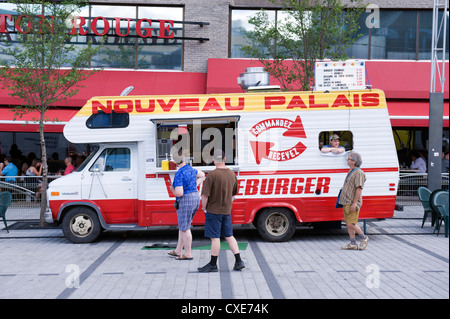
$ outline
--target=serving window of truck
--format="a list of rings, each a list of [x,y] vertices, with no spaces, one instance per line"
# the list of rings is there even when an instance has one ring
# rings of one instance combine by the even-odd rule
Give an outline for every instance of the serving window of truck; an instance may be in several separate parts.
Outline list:
[[[221,149],[225,150],[226,160],[226,165],[237,165],[237,140],[239,116],[230,116],[226,117],[217,117],[182,119],[159,119],[151,120],[156,124],[157,134],[157,167],[161,167],[161,162],[166,159],[172,154],[177,154],[180,148],[186,162],[193,166],[203,166],[212,165],[212,156],[215,149]]]

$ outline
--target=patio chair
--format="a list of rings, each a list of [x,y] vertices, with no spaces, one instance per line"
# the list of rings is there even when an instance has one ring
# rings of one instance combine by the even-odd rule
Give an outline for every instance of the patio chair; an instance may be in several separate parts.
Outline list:
[[[427,188],[422,186],[418,188],[417,193],[418,191],[418,196],[421,202],[424,209],[424,212],[422,224],[421,228],[423,228],[425,222],[429,214],[431,213],[432,219],[432,226],[434,226],[435,217],[435,213],[430,205],[430,199],[432,192]]]
[[[449,192],[447,191],[439,191],[433,198],[431,205],[434,206],[439,213],[439,215],[436,222],[436,226],[437,227],[434,229],[438,231],[437,235],[439,235],[440,230],[442,223],[444,220],[445,234],[446,239],[448,237],[449,227]]]
[[[0,193],[0,215],[2,218],[6,228],[7,232],[9,233],[9,232],[6,220],[6,212],[11,203],[12,199],[12,196],[10,192],[5,191]]]

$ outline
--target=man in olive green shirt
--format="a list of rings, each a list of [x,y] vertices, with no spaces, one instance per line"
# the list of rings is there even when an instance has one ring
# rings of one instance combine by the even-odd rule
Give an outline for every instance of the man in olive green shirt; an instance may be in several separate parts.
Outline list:
[[[361,238],[359,250],[364,250],[368,243],[369,239],[357,224],[359,216],[359,212],[362,205],[362,191],[366,178],[365,173],[360,168],[362,161],[360,154],[353,152],[348,154],[347,163],[350,168],[341,191],[339,202],[343,207],[344,218],[350,239],[350,243],[342,247],[343,250],[358,250],[358,246],[356,243],[355,234],[358,234]]]

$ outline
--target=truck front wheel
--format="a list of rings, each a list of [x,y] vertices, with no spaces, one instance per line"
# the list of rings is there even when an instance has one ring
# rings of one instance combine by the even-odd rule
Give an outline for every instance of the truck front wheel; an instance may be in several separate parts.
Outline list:
[[[62,229],[64,234],[67,239],[74,243],[89,243],[95,241],[101,233],[102,228],[97,215],[92,209],[85,207],[76,207],[69,210],[65,216],[64,216],[62,224]]]
[[[258,218],[257,223],[257,228],[259,233],[262,238],[268,241],[273,242],[277,242],[286,241],[290,239],[294,234],[296,229],[296,220],[294,215],[289,209],[283,208],[268,208],[261,212]]]

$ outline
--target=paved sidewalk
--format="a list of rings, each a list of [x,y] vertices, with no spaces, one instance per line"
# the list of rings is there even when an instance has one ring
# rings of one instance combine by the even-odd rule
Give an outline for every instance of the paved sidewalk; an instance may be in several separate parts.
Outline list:
[[[438,236],[434,234],[429,222],[421,229],[421,213],[407,211],[395,213],[394,219],[367,221],[367,229],[370,241],[366,251],[343,251],[339,248],[348,242],[345,226],[339,230],[315,230],[300,226],[291,242],[271,243],[262,241],[252,226],[235,226],[235,234],[239,243],[248,243],[246,249],[240,252],[247,268],[239,272],[233,271],[234,257],[230,251],[222,250],[219,257],[219,273],[197,273],[197,269],[209,261],[209,250],[193,250],[194,261],[177,261],[167,255],[168,250],[143,250],[142,247],[160,243],[177,244],[177,230],[173,227],[163,227],[144,232],[105,232],[100,241],[92,244],[73,244],[66,240],[60,228],[36,229],[11,229],[9,234],[0,226],[0,298],[96,299],[101,298],[142,299],[346,299],[350,298],[373,299],[449,299],[449,240],[442,233]],[[200,226],[193,229],[194,245],[207,244]]]

